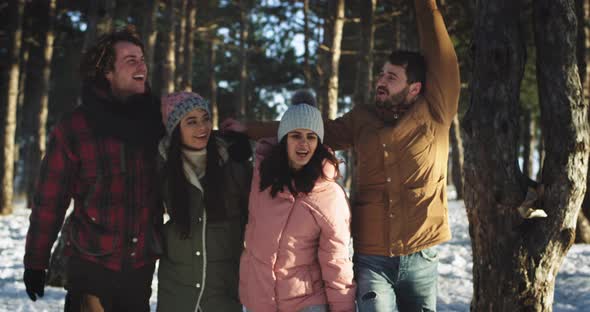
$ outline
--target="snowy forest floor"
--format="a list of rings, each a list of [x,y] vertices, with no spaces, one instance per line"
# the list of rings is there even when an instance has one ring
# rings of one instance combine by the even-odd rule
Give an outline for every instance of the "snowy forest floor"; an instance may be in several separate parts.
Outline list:
[[[28,298],[22,281],[24,248],[28,222],[29,211],[21,203],[16,205],[12,215],[0,217],[0,312],[7,311],[63,311],[63,307],[65,291],[60,288],[46,287],[44,297],[33,303]],[[468,311],[472,294],[472,262],[471,245],[468,230],[468,223],[463,201],[450,200],[449,205],[449,215],[453,236],[452,240],[439,246],[439,280],[438,307],[439,311]],[[590,305],[590,245],[574,245],[569,251],[567,256],[562,265],[556,280],[554,302],[554,311],[558,312],[569,311],[586,311]],[[156,302],[157,280],[155,275],[152,285],[153,291],[151,299],[152,311],[155,311]],[[451,192],[448,197],[453,197]]]

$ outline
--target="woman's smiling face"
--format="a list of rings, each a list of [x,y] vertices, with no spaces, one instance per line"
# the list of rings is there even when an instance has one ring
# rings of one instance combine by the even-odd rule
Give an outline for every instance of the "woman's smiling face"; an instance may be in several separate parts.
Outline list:
[[[202,109],[195,109],[184,116],[180,123],[180,127],[182,143],[185,146],[191,149],[200,150],[206,147],[212,130],[212,122],[208,113]]]

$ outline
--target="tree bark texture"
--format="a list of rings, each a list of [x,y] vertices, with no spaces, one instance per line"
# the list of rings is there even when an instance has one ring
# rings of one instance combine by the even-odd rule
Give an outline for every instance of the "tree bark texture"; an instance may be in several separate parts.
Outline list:
[[[2,183],[0,187],[0,214],[12,214],[13,185],[14,173],[15,133],[16,127],[16,114],[18,94],[20,50],[22,42],[22,23],[25,0],[10,1],[8,7],[11,13],[10,30],[9,35],[8,65],[3,74],[5,85],[0,87],[2,100],[0,107],[0,128],[2,132],[0,144],[3,148],[0,157],[0,175],[2,179]]]
[[[219,111],[217,101],[217,85],[215,72],[216,58],[217,49],[216,46],[216,40],[212,39],[209,45],[209,56],[208,69],[209,89],[210,107],[212,114],[213,127],[216,129],[219,125]]]
[[[238,94],[237,109],[238,117],[245,118],[247,114],[247,96],[248,74],[248,51],[249,29],[249,6],[247,1],[239,1],[240,7],[240,45],[239,47],[240,63],[239,75],[240,79]]]
[[[310,54],[309,43],[311,39],[309,32],[310,32],[309,27],[309,0],[303,0],[304,28],[304,61],[303,68],[305,80],[305,85],[308,87],[312,86],[312,71],[310,61]]]
[[[26,106],[24,110],[26,112],[25,121],[26,126],[23,132],[25,132],[25,172],[27,200],[28,204],[32,202],[35,184],[41,160],[45,152],[46,147],[48,107],[50,86],[51,66],[53,55],[53,46],[55,37],[54,30],[56,7],[56,0],[49,0],[35,2],[32,11],[35,19],[38,23],[34,29],[34,37],[38,39],[39,44],[31,50],[31,60],[28,67],[27,92],[27,96],[25,100]]]
[[[459,119],[456,114],[451,125],[450,134],[451,155],[451,159],[452,165],[451,178],[456,190],[457,199],[463,199],[464,179],[463,166],[464,168],[464,152],[463,141],[461,135]]]
[[[537,47],[537,72],[541,113],[541,126],[543,130],[545,142],[545,158],[542,182],[545,186],[544,208],[549,216],[556,215],[555,220],[547,227],[539,229],[539,233],[550,237],[556,248],[561,247],[565,255],[571,243],[576,221],[586,188],[586,181],[588,173],[589,145],[588,103],[583,100],[582,90],[577,67],[576,55],[577,23],[582,21],[577,21],[574,0],[551,1],[543,0],[534,2],[535,30],[535,39]]]
[[[165,54],[164,52],[165,57],[162,72],[162,87],[161,94],[163,95],[171,93],[175,91],[175,74],[176,70],[175,65],[176,65],[175,56],[175,19],[174,10],[177,0],[171,0],[166,3],[165,15],[164,19],[168,27],[165,31]]]
[[[180,90],[182,85],[184,85],[183,79],[186,75],[185,59],[186,37],[187,18],[188,12],[187,13],[188,0],[178,0],[178,7],[175,15],[179,22],[177,23],[176,28],[176,51],[175,58],[176,62],[175,83],[175,90]]]
[[[586,104],[590,103],[590,72],[587,67],[590,62],[590,0],[576,0],[578,21],[585,21],[578,23],[578,66],[583,92],[583,97]],[[579,214],[576,229],[576,243],[583,243],[590,244],[590,166],[589,168],[587,178],[586,191],[581,210]],[[590,112],[589,114],[589,124],[590,122]]]
[[[197,5],[195,0],[189,0],[187,11],[187,17],[185,35],[185,45],[183,59],[184,57],[184,64],[185,68],[183,71],[183,75],[181,84],[180,89],[187,91],[192,91],[193,79],[193,63],[192,58],[193,58],[195,42],[196,22]]]
[[[361,18],[360,47],[357,59],[357,78],[353,105],[361,104],[362,105],[367,105],[370,100],[371,96],[373,73],[373,56],[374,42],[375,24],[374,20],[375,18],[376,0],[364,1],[360,6],[361,8]]]
[[[475,30],[474,72],[472,103],[464,122],[467,143],[465,169],[465,199],[472,237],[474,294],[471,309],[475,311],[552,311],[555,278],[564,257],[573,242],[576,218],[586,181],[588,150],[588,131],[586,121],[586,109],[581,101],[581,91],[575,63],[575,46],[576,22],[572,0],[535,1],[534,5],[537,66],[546,156],[541,182],[545,190],[536,204],[549,215],[545,219],[521,220],[515,209],[523,200],[530,183],[520,171],[517,164],[519,131],[518,98],[524,67],[525,41],[519,13],[523,11],[522,2],[508,0],[478,1]]]
[[[153,83],[153,72],[155,71],[154,60],[154,50],[156,42],[157,34],[157,19],[159,8],[159,0],[146,0],[144,3],[144,13],[141,32],[142,34],[142,39],[144,43],[144,56],[148,69],[149,81]]]
[[[342,35],[344,22],[345,0],[330,0],[327,15],[324,20],[324,31],[319,64],[320,68],[319,83],[320,83],[318,101],[319,106],[324,116],[331,119],[337,118],[338,104],[339,64],[340,60]]]

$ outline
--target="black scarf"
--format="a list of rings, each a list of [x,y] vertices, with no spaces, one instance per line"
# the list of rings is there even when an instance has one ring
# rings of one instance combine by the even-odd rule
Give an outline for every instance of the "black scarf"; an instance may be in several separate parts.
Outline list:
[[[83,110],[88,121],[95,134],[100,137],[111,137],[122,141],[126,144],[135,147],[152,149],[156,149],[160,139],[164,134],[164,128],[162,123],[159,100],[150,93],[149,88],[146,93],[130,96],[124,101],[117,100],[111,93],[86,84],[82,91],[82,102],[81,109]]]

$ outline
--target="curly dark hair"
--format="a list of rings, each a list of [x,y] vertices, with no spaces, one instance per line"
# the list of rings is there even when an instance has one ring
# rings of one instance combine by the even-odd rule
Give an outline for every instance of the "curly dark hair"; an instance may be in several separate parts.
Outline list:
[[[119,42],[129,42],[140,47],[143,53],[144,46],[137,33],[133,25],[129,25],[124,28],[117,30],[99,37],[95,44],[83,53],[80,64],[80,75],[84,83],[89,83],[103,89],[109,89],[109,84],[105,77],[105,73],[114,69],[114,65],[116,58],[115,44]]]
[[[421,53],[417,52],[410,51],[396,50],[391,53],[388,58],[388,62],[392,64],[404,67],[406,72],[407,80],[408,84],[419,82],[422,84],[420,94],[423,94],[426,87],[426,65],[424,57]]]
[[[294,195],[300,193],[307,194],[311,192],[319,178],[335,180],[340,176],[338,166],[339,162],[337,158],[319,141],[316,149],[310,160],[304,167],[297,171],[293,171],[289,166],[287,151],[287,136],[284,136],[280,143],[274,146],[269,156],[262,160],[260,167],[260,182],[259,189],[261,192],[270,187],[271,189],[271,196],[274,198],[285,187]],[[324,160],[335,166],[336,173],[336,177],[326,177],[323,168]]]

